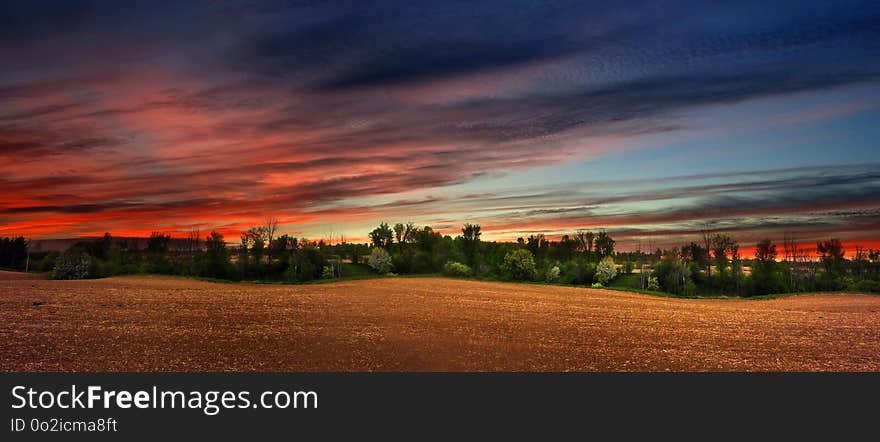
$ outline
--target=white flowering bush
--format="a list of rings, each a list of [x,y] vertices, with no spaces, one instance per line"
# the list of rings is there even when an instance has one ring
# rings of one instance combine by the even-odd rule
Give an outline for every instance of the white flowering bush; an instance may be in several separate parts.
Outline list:
[[[545,278],[546,282],[551,283],[556,282],[560,279],[561,271],[560,267],[557,265],[550,267],[547,271]]]
[[[393,264],[391,255],[384,249],[380,247],[374,247],[371,251],[367,262],[370,267],[380,274],[386,274],[393,269]]]
[[[608,285],[608,283],[616,277],[617,273],[615,265],[613,259],[610,257],[606,257],[597,265],[595,278],[597,282],[603,285]]]
[[[91,259],[86,253],[77,254],[69,253],[64,253],[56,259],[55,266],[50,275],[50,279],[85,279],[90,277]]]

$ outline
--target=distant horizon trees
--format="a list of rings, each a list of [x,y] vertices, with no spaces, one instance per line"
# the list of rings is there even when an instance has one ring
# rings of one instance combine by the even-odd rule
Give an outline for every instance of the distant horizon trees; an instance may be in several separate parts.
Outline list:
[[[264,225],[250,227],[241,232],[239,245],[231,244],[216,229],[203,236],[198,228],[187,230],[185,237],[175,240],[169,233],[153,232],[143,243],[135,238],[114,238],[109,232],[98,238],[76,242],[64,252],[33,250],[24,237],[0,238],[0,267],[47,272],[58,278],[89,278],[136,273],[175,274],[233,280],[264,280],[294,282],[378,273],[427,274],[582,285],[611,285],[634,289],[657,290],[680,295],[708,295],[751,296],[787,292],[837,290],[880,291],[880,250],[857,248],[849,260],[843,242],[836,238],[816,242],[814,259],[806,247],[785,236],[781,246],[766,238],[756,242],[754,256],[742,257],[740,243],[724,232],[701,231],[702,243],[693,241],[678,247],[648,251],[616,251],[616,240],[604,230],[592,231],[580,230],[551,239],[539,233],[512,242],[482,241],[482,226],[465,222],[457,236],[445,235],[429,226],[383,222],[368,233],[369,243],[348,243],[341,234],[335,244],[322,239],[315,241],[277,233],[277,219],[269,217]],[[628,277],[635,270],[640,275]]]
[[[9,268],[17,268],[23,265],[28,253],[27,242],[23,236],[17,236],[19,237],[10,238],[6,237],[0,238],[0,267]]]

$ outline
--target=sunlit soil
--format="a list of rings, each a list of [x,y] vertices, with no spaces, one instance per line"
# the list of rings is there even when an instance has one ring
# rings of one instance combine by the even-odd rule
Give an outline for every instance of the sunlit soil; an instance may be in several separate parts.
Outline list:
[[[436,278],[394,278],[307,285],[222,284],[179,278],[137,276],[84,281],[55,281],[18,278],[0,274],[0,371],[568,371],[817,371],[880,371],[880,296],[840,294],[809,295],[762,301],[736,300],[684,300],[613,291],[569,287],[481,282]]]

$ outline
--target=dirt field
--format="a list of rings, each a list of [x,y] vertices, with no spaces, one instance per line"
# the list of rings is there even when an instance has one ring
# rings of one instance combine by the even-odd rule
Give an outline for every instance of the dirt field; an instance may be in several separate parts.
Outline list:
[[[880,371],[880,295],[811,295],[764,301],[724,300],[680,300],[593,289],[463,281],[438,278],[396,278],[296,286],[213,283],[167,277],[125,277],[86,281],[54,281],[17,278],[0,274],[0,371],[424,371],[665,371],[719,370],[750,371]]]

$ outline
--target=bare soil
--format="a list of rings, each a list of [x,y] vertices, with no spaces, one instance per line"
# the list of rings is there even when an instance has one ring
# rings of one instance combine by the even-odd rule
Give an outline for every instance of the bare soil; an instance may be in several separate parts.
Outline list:
[[[180,278],[139,276],[82,281],[52,281],[0,275],[0,371],[880,371],[880,296],[843,294],[808,295],[768,300],[686,300],[594,289],[469,281],[439,278],[393,278],[306,285],[223,284]]]

